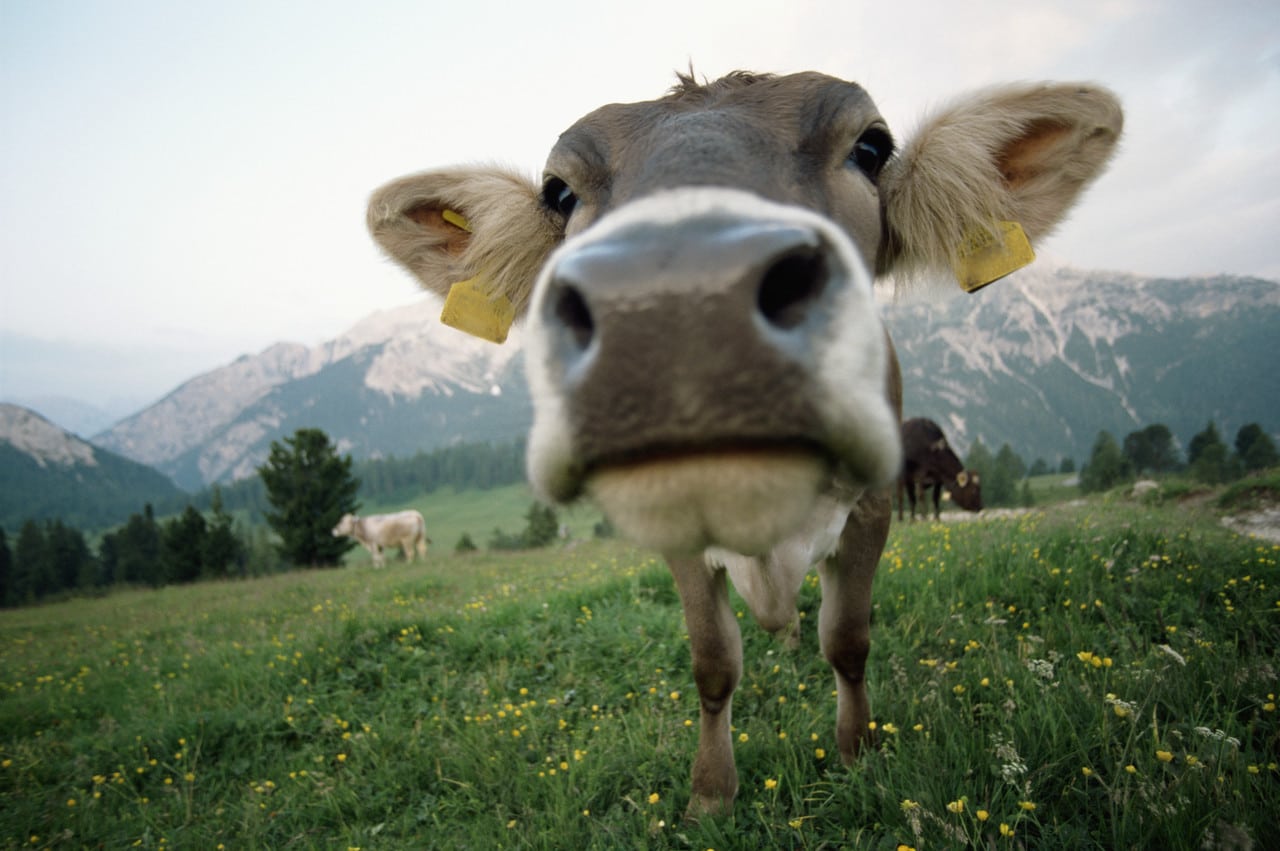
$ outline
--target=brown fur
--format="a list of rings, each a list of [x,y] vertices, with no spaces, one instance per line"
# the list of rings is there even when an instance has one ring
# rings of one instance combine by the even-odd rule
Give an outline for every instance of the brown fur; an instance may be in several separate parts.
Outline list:
[[[715,82],[697,83],[690,72],[659,102],[603,107],[570,127],[551,156],[547,171],[575,191],[579,204],[567,221],[541,204],[539,186],[501,168],[452,169],[403,178],[374,193],[368,223],[380,245],[431,290],[444,295],[452,283],[479,275],[524,312],[545,259],[567,234],[581,235],[565,252],[610,232],[608,222],[648,213],[657,190],[714,187],[774,205],[773,218],[814,216],[875,273],[948,274],[962,238],[978,229],[993,232],[999,220],[1019,221],[1033,241],[1049,231],[1104,166],[1120,134],[1122,119],[1116,99],[1100,88],[1080,85],[1026,85],[987,90],[957,102],[928,121],[876,178],[844,164],[858,134],[884,124],[869,97],[855,86],[816,73],[779,77],[738,72]],[[632,532],[654,542],[674,528],[667,557],[684,609],[700,706],[700,736],[693,768],[690,816],[729,811],[738,787],[731,731],[732,698],[742,674],[742,644],[725,574],[744,575],[748,604],[762,623],[792,645],[800,622],[793,614],[799,583],[816,558],[823,587],[818,636],[837,683],[836,739],[842,760],[849,763],[872,740],[864,671],[870,643],[871,584],[892,520],[889,492],[868,478],[843,481],[818,453],[800,463],[779,451],[753,452],[746,464],[731,432],[724,446],[709,443],[699,417],[709,408],[708,385],[722,404],[721,385],[698,384],[672,413],[698,423],[690,443],[680,431],[653,453],[643,439],[633,445],[610,404],[609,383],[628,380],[627,391],[684,370],[692,355],[662,371],[656,356],[636,365],[646,348],[623,346],[622,368],[599,379],[605,416],[590,420],[625,449],[583,461],[581,426],[565,415],[567,392],[557,346],[546,344],[530,372],[542,425],[534,422],[530,464],[540,489],[566,498],[596,486],[619,512],[655,527]],[[871,338],[857,322],[871,314],[841,313],[833,337],[857,327],[859,333],[824,352],[832,379],[815,405],[841,416],[824,449],[840,446],[843,476],[869,420],[856,418],[870,406],[883,412],[884,440],[874,445],[886,471],[896,463],[902,380],[890,343],[881,398],[878,360],[856,344]],[[624,305],[598,300],[593,321],[570,324],[560,314],[535,317],[529,343],[555,341],[549,327],[590,336],[603,327],[654,321],[633,305],[651,270],[626,281]],[[640,334],[666,351],[708,351],[667,346],[681,303]],[[695,533],[677,530],[683,518],[727,505],[734,518]],[[731,553],[715,565],[711,550],[731,539],[757,546],[755,558]],[[850,392],[857,365],[878,364],[869,374],[863,397]],[[442,219],[445,208],[461,213],[473,227],[470,235]],[[785,486],[791,510],[763,514]],[[708,541],[707,557],[690,553],[679,541]],[[778,401],[759,386],[753,405]],[[750,418],[751,406],[713,419]],[[740,533],[733,525],[761,531],[762,541]],[[552,269],[539,299],[556,290]],[[736,340],[717,338],[717,356]],[[875,403],[841,408],[840,400]],[[693,114],[729,104],[720,114]],[[741,485],[725,494],[725,480]]]
[[[1087,85],[1043,85],[995,87],[956,102],[925,122],[921,130],[885,169],[882,185],[891,248],[882,267],[910,280],[951,268],[964,235],[974,231],[995,232],[994,223],[1005,219],[1020,222],[1033,244],[1049,233],[1091,179],[1095,178],[1112,154],[1124,120],[1115,98],[1101,88]]]
[[[368,227],[385,250],[414,274],[426,289],[444,297],[452,284],[480,276],[484,287],[492,293],[506,295],[521,315],[527,307],[535,276],[546,256],[562,238],[561,225],[541,205],[537,186],[511,170],[494,168],[448,170],[403,178],[377,190],[368,207]],[[469,234],[441,218],[444,209],[454,210],[468,220],[473,231]]]

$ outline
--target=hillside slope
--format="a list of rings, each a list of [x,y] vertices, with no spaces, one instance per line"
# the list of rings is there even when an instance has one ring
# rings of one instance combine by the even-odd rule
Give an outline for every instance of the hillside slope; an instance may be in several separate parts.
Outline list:
[[[99,528],[124,521],[132,513],[140,511],[145,503],[170,503],[181,498],[182,492],[165,476],[151,468],[92,445],[67,432],[32,411],[12,404],[0,404],[0,523],[7,531],[16,532],[25,520],[59,519],[78,528]]]

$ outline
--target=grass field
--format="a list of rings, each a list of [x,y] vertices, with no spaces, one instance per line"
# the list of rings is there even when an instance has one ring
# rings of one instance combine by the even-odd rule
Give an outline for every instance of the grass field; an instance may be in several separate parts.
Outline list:
[[[461,536],[466,532],[478,547],[485,548],[495,528],[510,534],[519,533],[525,526],[525,516],[535,497],[526,483],[483,490],[457,492],[447,488],[404,502],[368,505],[362,508],[361,514],[382,513],[415,508],[423,513],[434,552],[441,555],[453,553]],[[556,511],[562,523],[567,526],[575,538],[590,538],[595,525],[603,515],[596,509],[586,504]],[[369,556],[362,550],[354,550],[347,556],[346,563],[369,562]]]
[[[689,848],[1224,848],[1280,848],[1280,660],[1280,547],[1232,535],[1174,506],[1142,507],[1118,498],[994,521],[896,526],[877,578],[869,686],[880,746],[847,769],[834,757],[832,679],[808,628],[797,653],[784,651],[743,616],[746,668],[734,709],[741,790],[731,817],[684,823],[698,710],[678,600],[660,561],[617,541],[586,541],[568,549],[454,556],[450,531],[425,564],[303,572],[249,581],[137,591],[0,614],[0,848]],[[816,580],[801,595],[806,620],[817,618]]]

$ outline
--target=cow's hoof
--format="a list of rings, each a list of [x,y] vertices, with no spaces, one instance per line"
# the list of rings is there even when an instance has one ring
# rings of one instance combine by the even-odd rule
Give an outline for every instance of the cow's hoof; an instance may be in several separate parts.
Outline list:
[[[685,821],[697,824],[702,818],[718,818],[730,814],[733,809],[733,797],[706,796],[694,794],[691,798],[685,814]]]

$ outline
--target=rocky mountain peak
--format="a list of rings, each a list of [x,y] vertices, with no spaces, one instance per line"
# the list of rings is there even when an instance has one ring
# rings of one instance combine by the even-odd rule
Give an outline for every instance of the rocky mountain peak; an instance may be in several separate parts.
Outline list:
[[[32,411],[14,404],[0,403],[0,440],[9,443],[16,449],[34,459],[41,468],[52,464],[68,467],[78,464],[97,466],[93,447]]]

